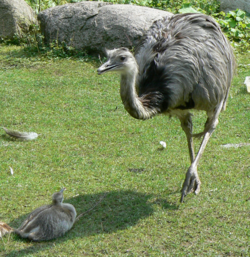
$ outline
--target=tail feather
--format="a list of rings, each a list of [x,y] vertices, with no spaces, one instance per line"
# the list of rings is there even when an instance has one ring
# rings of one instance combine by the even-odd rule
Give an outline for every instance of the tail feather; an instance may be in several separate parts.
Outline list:
[[[22,140],[32,140],[37,138],[38,136],[38,134],[34,132],[22,132],[11,130],[8,129],[3,127],[3,128],[8,135],[14,138]]]

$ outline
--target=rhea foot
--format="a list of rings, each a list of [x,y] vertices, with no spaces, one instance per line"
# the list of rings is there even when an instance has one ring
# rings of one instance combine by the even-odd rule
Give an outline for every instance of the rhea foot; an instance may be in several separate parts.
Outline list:
[[[181,192],[181,198],[180,202],[184,202],[184,198],[188,193],[193,192],[196,194],[198,194],[200,191],[201,182],[198,176],[197,167],[196,165],[192,164],[191,165],[188,170],[186,174],[186,177],[184,182],[183,185]]]

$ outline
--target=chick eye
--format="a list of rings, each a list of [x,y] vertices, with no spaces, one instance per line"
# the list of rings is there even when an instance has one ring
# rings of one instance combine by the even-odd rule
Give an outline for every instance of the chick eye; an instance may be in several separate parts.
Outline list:
[[[122,61],[123,61],[127,58],[125,56],[121,56],[120,59]]]

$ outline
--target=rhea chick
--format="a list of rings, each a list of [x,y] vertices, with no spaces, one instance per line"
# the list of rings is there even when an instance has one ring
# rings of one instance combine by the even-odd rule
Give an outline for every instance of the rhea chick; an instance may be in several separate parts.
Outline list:
[[[73,205],[67,203],[63,203],[63,194],[65,187],[58,192],[53,194],[52,199],[52,204],[42,206],[33,211],[22,224],[19,228],[14,232],[23,238],[27,238],[34,241],[41,241],[55,239],[55,238],[63,236],[67,231],[71,229],[74,223],[77,214],[75,209]]]

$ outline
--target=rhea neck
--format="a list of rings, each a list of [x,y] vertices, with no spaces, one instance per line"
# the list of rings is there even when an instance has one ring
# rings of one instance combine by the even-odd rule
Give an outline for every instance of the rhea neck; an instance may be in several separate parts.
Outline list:
[[[52,199],[52,204],[55,205],[59,206],[62,205],[63,199],[59,198],[61,199],[55,198]]]
[[[125,108],[131,116],[137,119],[141,119],[143,120],[148,119],[155,115],[157,113],[155,109],[150,109],[144,106],[136,91],[136,82],[138,74],[138,66],[136,61],[134,57],[133,59],[134,60],[130,62],[129,66],[127,66],[121,74],[120,89],[120,95]]]

